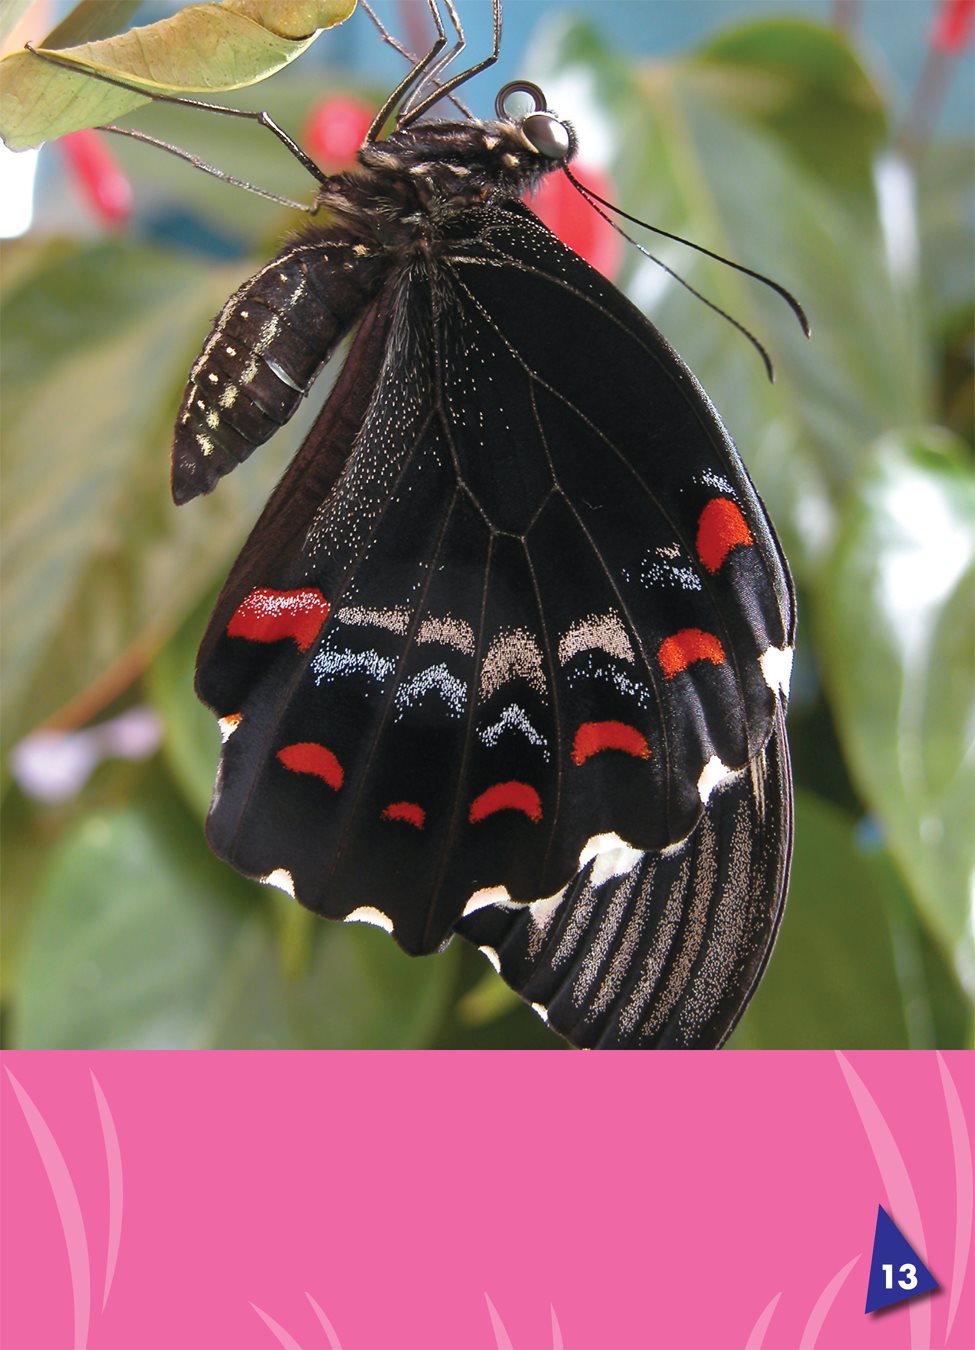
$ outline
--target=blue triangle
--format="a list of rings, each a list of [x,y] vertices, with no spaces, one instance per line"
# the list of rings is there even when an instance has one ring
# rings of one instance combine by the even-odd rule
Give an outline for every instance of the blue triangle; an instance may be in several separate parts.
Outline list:
[[[870,1313],[938,1289],[939,1285],[923,1262],[883,1208],[879,1205],[870,1269],[865,1313]]]

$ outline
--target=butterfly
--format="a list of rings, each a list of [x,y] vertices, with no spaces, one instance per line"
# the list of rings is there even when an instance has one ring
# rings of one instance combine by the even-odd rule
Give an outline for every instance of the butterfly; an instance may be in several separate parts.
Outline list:
[[[549,173],[569,170],[577,135],[528,81],[505,86],[492,119],[437,120],[424,115],[497,56],[501,0],[494,0],[494,56],[448,79],[436,46],[386,100],[350,172],[320,176],[317,216],[227,301],[193,366],[176,423],[171,472],[177,504],[207,492],[292,416],[344,335],[355,332],[345,364],[308,437],[265,508],[222,590],[199,649],[196,692],[217,717],[224,741],[206,833],[213,850],[243,873],[280,887],[323,917],[379,925],[410,954],[434,953],[457,935],[474,944],[553,1029],[579,1047],[716,1047],[733,1029],[767,962],[784,905],[792,847],[792,791],[784,720],[795,627],[793,585],[771,523],[720,417],[680,356],[624,296],[556,238],[521,199]]]

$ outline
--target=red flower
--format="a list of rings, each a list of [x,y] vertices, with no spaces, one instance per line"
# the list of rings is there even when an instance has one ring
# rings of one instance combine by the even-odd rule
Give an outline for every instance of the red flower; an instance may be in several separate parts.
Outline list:
[[[372,122],[374,111],[366,102],[349,95],[333,95],[320,100],[314,107],[305,124],[302,142],[316,161],[328,172],[333,173],[346,168],[352,164]]]
[[[973,18],[975,18],[975,0],[942,0],[931,35],[930,44],[937,52],[956,53],[964,47],[971,33]]]
[[[125,222],[131,214],[133,199],[131,184],[104,139],[96,130],[86,129],[64,135],[59,142],[73,177],[77,180],[87,201],[100,221],[105,224],[116,225]]]

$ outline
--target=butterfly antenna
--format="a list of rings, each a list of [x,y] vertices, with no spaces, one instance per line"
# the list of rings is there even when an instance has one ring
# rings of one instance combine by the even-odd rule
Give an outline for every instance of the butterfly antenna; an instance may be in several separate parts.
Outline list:
[[[705,296],[669,266],[626,232],[598,205],[604,200],[583,186],[563,164],[563,169],[575,188],[601,217],[618,233],[704,304],[726,320],[752,344],[762,359],[770,383],[775,381],[774,367],[768,351],[754,334],[730,314]]]
[[[193,153],[133,128],[124,127],[114,124],[102,124],[96,130],[128,137],[166,152],[189,163],[195,168],[227,184],[250,192],[262,198],[292,209],[313,215],[319,210],[317,201],[309,204],[279,195],[228,173],[209,163]]]
[[[266,110],[247,110],[174,95],[167,95],[141,86],[137,83],[93,69],[58,52],[38,49],[28,42],[24,47],[32,56],[50,64],[68,69],[91,79],[138,94],[150,102],[175,105],[253,121],[270,131],[319,183],[324,183],[327,177],[320,168],[270,116]]]
[[[801,304],[788,290],[771,278],[690,240],[643,221],[603,198],[592,190],[583,186],[566,165],[563,170],[575,188],[585,196],[594,207],[597,202],[602,206],[633,223],[690,248],[758,281],[778,294],[788,305],[795,315],[806,337],[811,337],[811,327],[807,316]],[[632,243],[636,242],[614,225]],[[730,321],[747,333],[748,332],[732,319]],[[718,306],[710,305],[717,310]]]

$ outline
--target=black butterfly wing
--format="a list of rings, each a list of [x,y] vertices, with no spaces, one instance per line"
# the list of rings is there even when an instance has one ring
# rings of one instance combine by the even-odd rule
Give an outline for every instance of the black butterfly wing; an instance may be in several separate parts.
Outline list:
[[[789,578],[761,506],[707,398],[671,350],[628,302],[552,237],[524,207],[457,212],[438,259],[406,264],[370,310],[340,383],[233,572],[200,652],[198,691],[222,719],[227,738],[208,831],[213,847],[241,870],[278,882],[322,914],[377,921],[414,953],[440,946],[465,913],[481,920],[561,891],[607,834],[643,853],[687,841],[719,782],[756,763],[771,735],[793,630]],[[778,775],[778,795],[778,887],[765,908],[778,914],[788,853],[787,773]],[[652,907],[660,891],[647,882],[640,891]]]

